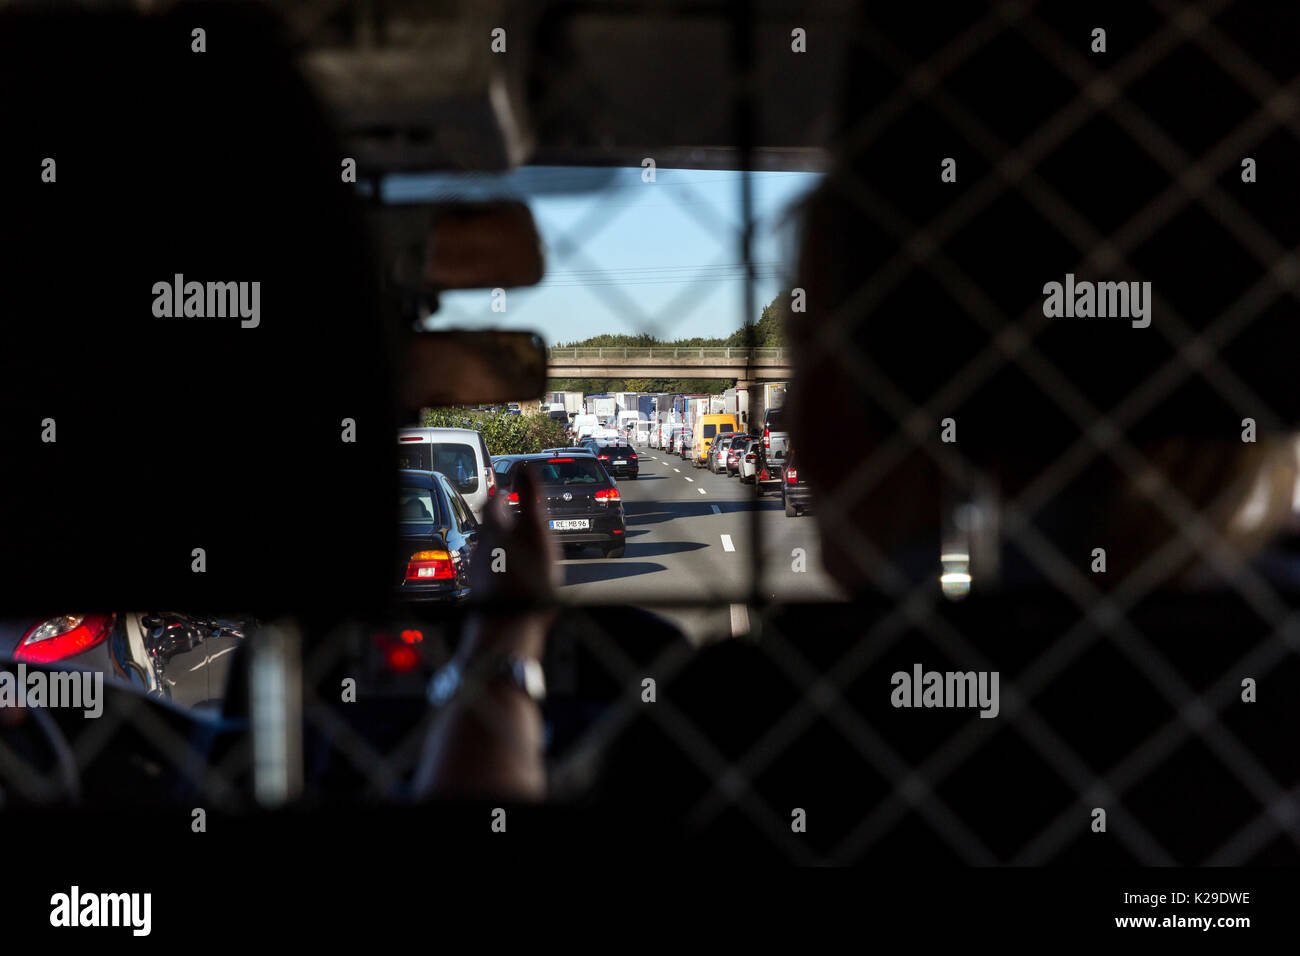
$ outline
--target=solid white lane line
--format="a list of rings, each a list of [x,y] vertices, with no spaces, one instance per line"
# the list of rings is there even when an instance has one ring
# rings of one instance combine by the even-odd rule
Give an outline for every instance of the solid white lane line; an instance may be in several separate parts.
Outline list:
[[[714,514],[721,514],[721,508],[715,504],[710,506]]]
[[[733,552],[736,550],[730,535],[726,534],[722,534],[720,537],[724,551],[729,552]]]

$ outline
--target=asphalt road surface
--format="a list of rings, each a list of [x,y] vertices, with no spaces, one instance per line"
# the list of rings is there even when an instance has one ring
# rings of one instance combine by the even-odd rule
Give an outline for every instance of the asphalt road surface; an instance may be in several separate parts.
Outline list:
[[[812,517],[787,518],[776,494],[755,499],[753,488],[653,449],[639,448],[640,478],[618,480],[626,515],[628,542],[624,558],[602,559],[594,548],[562,561],[562,600],[583,604],[631,604],[645,607],[672,620],[696,643],[742,633],[748,629],[748,614],[744,603],[751,590],[752,516],[757,510],[763,559],[762,592],[770,599],[810,601],[839,599],[841,593],[822,568],[816,525]],[[673,601],[711,601],[714,607],[673,608]]]

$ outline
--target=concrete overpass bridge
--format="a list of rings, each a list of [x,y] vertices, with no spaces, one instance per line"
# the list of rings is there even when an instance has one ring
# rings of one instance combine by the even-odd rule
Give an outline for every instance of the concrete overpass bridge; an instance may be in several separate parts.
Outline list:
[[[738,387],[747,387],[761,381],[787,381],[793,373],[788,349],[774,348],[654,346],[644,347],[555,348],[548,349],[548,378],[702,378],[734,380]]]

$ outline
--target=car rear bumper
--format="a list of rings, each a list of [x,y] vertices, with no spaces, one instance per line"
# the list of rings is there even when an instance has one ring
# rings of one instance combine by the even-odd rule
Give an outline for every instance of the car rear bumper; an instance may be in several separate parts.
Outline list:
[[[803,485],[784,485],[784,492],[785,499],[796,506],[803,507],[811,504],[811,495],[809,489]]]
[[[467,586],[458,586],[454,580],[435,580],[422,582],[404,582],[396,589],[404,601],[415,603],[438,603],[453,604],[462,602],[468,598],[471,589]]]
[[[554,540],[562,544],[585,544],[622,542],[626,536],[625,521],[621,513],[607,514],[549,513],[545,515],[546,527]],[[561,530],[550,528],[550,520],[569,520],[577,518],[590,520],[590,527],[585,529]]]

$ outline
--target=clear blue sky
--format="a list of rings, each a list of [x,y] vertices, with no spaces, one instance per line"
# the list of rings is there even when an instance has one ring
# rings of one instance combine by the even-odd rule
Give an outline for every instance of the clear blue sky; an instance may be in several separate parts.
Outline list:
[[[726,336],[744,323],[744,274],[740,251],[741,173],[730,171],[657,169],[656,183],[643,182],[641,168],[524,167],[505,175],[408,175],[388,177],[382,189],[385,201],[402,203],[454,198],[517,197],[529,202],[544,244],[546,276],[538,287],[508,291],[506,313],[493,313],[489,289],[444,294],[440,310],[430,320],[430,328],[491,326],[538,331],[550,344],[606,333],[649,333],[668,339],[698,336]],[[799,172],[754,172],[752,176],[756,225],[753,258],[756,266],[755,315],[788,281],[795,243],[789,207],[815,185],[819,174]]]

